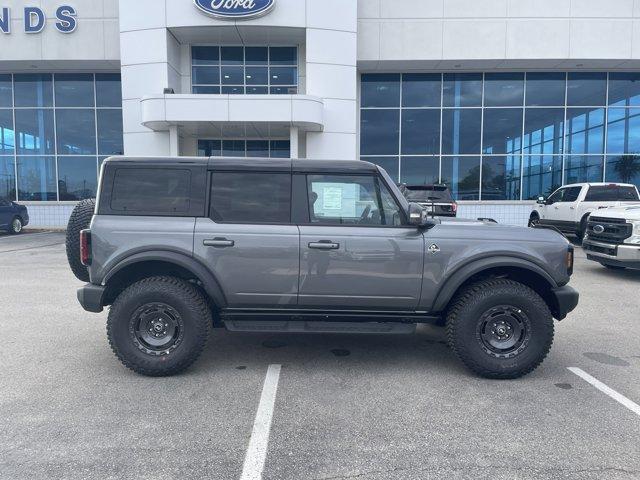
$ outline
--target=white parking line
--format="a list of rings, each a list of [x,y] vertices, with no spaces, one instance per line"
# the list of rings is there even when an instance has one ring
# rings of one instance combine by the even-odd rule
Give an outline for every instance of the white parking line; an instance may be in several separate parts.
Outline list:
[[[244,462],[241,480],[261,480],[266,458],[268,443],[281,367],[281,365],[269,365],[265,379],[261,397],[254,423],[252,433]]]
[[[592,385],[630,410],[640,416],[640,406],[626,397],[612,389],[592,376],[580,369],[575,367],[568,367],[568,370],[577,375]]]

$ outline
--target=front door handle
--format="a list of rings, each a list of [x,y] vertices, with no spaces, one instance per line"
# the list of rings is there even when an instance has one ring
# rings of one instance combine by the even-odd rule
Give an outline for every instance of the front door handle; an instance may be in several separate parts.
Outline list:
[[[339,243],[335,243],[330,241],[321,241],[317,242],[311,242],[307,245],[310,249],[329,250],[336,250],[340,247]]]
[[[212,239],[207,239],[203,241],[203,245],[206,246],[210,247],[223,248],[232,247],[236,244],[233,240],[229,240],[225,238],[216,238]]]

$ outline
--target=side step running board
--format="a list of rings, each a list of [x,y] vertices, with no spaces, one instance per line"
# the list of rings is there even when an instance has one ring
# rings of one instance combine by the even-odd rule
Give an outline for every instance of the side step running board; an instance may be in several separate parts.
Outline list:
[[[307,321],[271,321],[235,320],[226,320],[224,323],[227,330],[238,332],[269,332],[284,333],[288,332],[297,333],[352,333],[375,334],[411,334],[415,332],[417,324],[396,323],[352,322],[329,322]]]

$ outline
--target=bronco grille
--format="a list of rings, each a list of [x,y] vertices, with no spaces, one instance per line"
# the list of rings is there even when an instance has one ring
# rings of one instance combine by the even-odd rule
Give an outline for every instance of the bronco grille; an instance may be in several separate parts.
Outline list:
[[[622,219],[599,217],[590,217],[587,226],[587,234],[589,235],[589,239],[594,241],[617,245],[623,243],[625,239],[629,238],[632,233],[632,225],[627,223],[626,220]]]

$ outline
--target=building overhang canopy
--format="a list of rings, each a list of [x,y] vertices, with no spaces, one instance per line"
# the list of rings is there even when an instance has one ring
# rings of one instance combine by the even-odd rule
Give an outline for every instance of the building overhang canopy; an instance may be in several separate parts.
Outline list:
[[[320,98],[304,95],[214,95],[192,94],[158,94],[144,97],[141,101],[142,117],[142,125],[155,131],[167,131],[173,126],[179,126],[187,124],[205,124],[221,128],[226,125],[259,124],[277,127],[291,126],[297,127],[302,131],[319,132],[323,130],[324,103]]]

